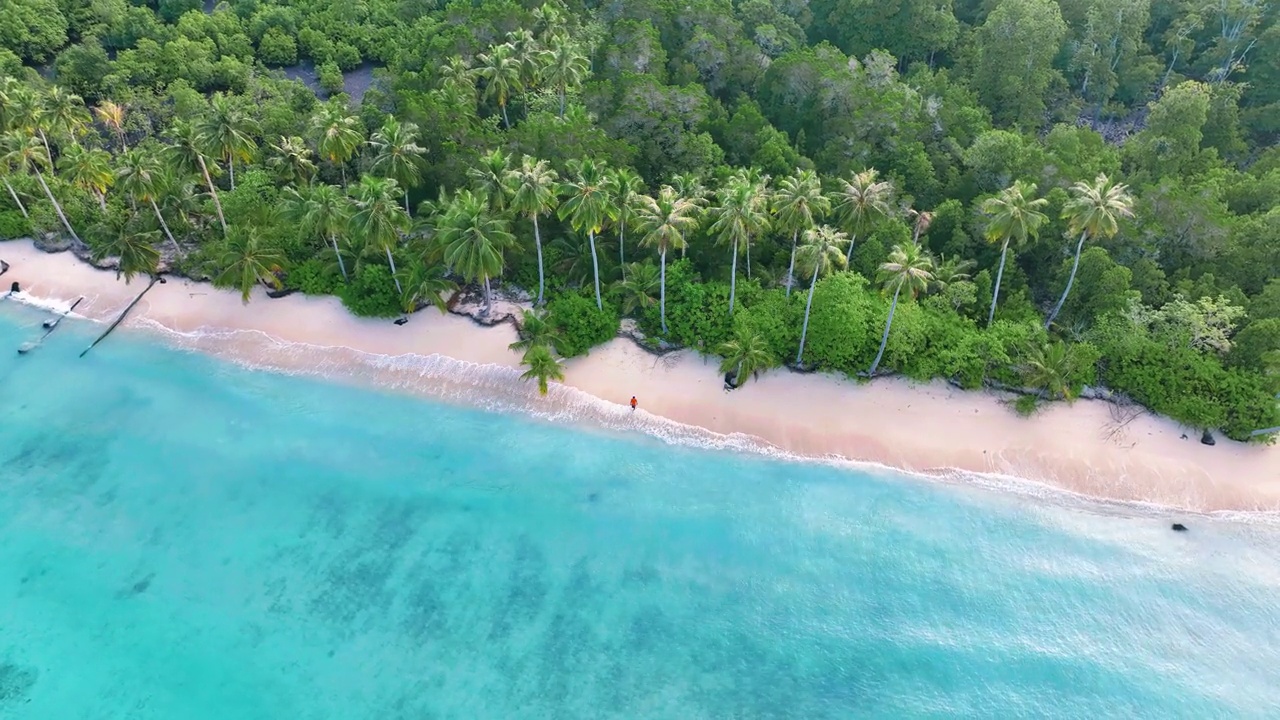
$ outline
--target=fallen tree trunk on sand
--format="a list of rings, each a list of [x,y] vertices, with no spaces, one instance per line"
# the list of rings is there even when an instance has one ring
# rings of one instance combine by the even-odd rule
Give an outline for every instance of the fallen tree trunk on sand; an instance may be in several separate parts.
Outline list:
[[[125,318],[134,307],[152,288],[158,282],[164,281],[157,275],[152,277],[150,282],[144,290],[128,305],[111,325],[87,348],[81,353],[79,357],[83,357],[98,344],[108,336]]]

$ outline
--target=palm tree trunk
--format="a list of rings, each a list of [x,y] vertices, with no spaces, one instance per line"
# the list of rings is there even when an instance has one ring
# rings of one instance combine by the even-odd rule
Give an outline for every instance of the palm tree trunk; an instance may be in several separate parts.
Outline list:
[[[510,130],[510,124],[507,111],[507,107],[505,102],[499,104],[500,106],[502,115],[505,129]]]
[[[736,273],[738,250],[738,244],[735,240],[733,247],[731,277],[731,293],[729,311],[729,315],[732,316],[734,309],[736,294]]]
[[[116,132],[123,152],[128,152],[128,148],[123,130],[118,128]]]
[[[873,377],[885,351],[890,330],[901,288],[900,284],[894,295],[891,305],[881,343],[876,357],[868,373],[868,377]]]
[[[789,297],[794,281],[794,277],[795,261],[797,249],[798,235],[798,229],[793,232],[793,243],[787,279],[786,293],[786,297]],[[803,339],[802,346],[803,348]]]
[[[536,213],[531,216],[535,235],[535,245],[538,263],[539,277],[539,287],[537,301],[539,307],[543,304],[545,280],[544,271],[544,263],[537,215]]]
[[[483,288],[485,305],[482,314],[487,316],[491,310],[492,304],[492,291],[489,276],[486,274],[483,279]]]
[[[166,236],[174,247],[178,257],[182,258],[183,254],[180,247],[171,232],[159,208],[154,199],[151,199],[150,203],[157,218]]]
[[[210,190],[211,194],[224,236],[227,234],[227,226],[218,194],[215,186],[212,182],[204,157],[201,155],[197,155],[198,162],[207,186]]]
[[[856,235],[850,232],[850,240],[846,256],[846,269],[851,263],[853,250],[856,243]]]
[[[802,362],[802,357],[807,335],[807,328],[809,323],[811,307],[813,300],[818,274],[816,268],[815,269],[808,296],[802,329],[802,334],[796,360],[796,365],[800,366]]]
[[[390,246],[391,245],[385,246],[386,255],[396,288],[398,293],[402,295],[403,291],[400,283],[396,274],[396,270],[393,257]]]
[[[3,182],[5,186],[24,218],[29,219],[29,215],[27,210],[14,189],[6,178]]]
[[[668,332],[667,325],[665,319],[665,265],[666,249],[664,245],[660,252],[660,318],[662,331],[665,336]]]
[[[625,282],[625,220],[620,222],[619,229],[619,242],[620,264],[620,271],[623,279]]]
[[[1045,327],[1046,330],[1050,327],[1060,312],[1071,289],[1076,275],[1083,244],[1087,236],[1086,233],[1082,233],[1076,248],[1072,270],[1067,284],[1061,297],[1046,320]]]
[[[563,119],[565,114],[566,92],[564,85],[559,88],[559,118]]]
[[[94,190],[93,193],[97,199],[99,203],[101,211],[106,214],[108,210],[105,199],[105,193]]]
[[[751,271],[750,248],[749,236],[745,247],[746,263],[746,268],[748,279],[752,278],[751,277]]]
[[[410,215],[410,208],[408,192],[408,187],[406,187],[403,194],[404,206],[406,211],[406,215]]]
[[[43,129],[39,129],[38,132],[41,138],[43,144],[46,150],[46,153],[49,160],[50,166],[52,168],[54,163],[54,159],[51,150],[47,137]]]
[[[588,231],[589,243],[592,255],[595,293],[599,311],[602,310],[602,304],[598,260],[596,248],[594,241],[594,232]]]
[[[349,280],[347,272],[345,268],[345,264],[338,246],[335,235],[330,234],[329,238],[336,256],[344,282]]]
[[[42,174],[38,169],[33,167],[33,169],[46,195],[53,205],[59,218],[67,231],[77,243],[83,243],[70,225],[61,206],[51,192]]]
[[[230,187],[231,191],[235,191],[235,176],[234,157],[231,157],[228,159],[229,163],[229,173]]]
[[[990,308],[987,326],[989,328],[992,324],[1002,280],[1002,276],[1006,261],[1008,242],[1007,238],[1002,247],[1002,252],[996,281],[993,293],[993,298]]]

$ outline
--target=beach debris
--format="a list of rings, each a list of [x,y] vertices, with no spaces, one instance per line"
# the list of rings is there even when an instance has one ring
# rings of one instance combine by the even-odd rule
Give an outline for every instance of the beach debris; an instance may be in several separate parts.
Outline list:
[[[400,317],[394,321],[394,324],[398,326],[404,326],[408,321],[408,317]]]
[[[1171,529],[1176,532],[1185,532],[1189,529],[1186,526],[1180,523],[1172,523]]]
[[[26,354],[39,347],[48,336],[57,328],[61,321],[66,317],[83,301],[84,297],[81,296],[65,311],[59,316],[47,319],[43,321],[42,326],[46,331],[37,341],[23,343],[18,349],[18,354]]]
[[[87,348],[78,356],[82,358],[92,349],[109,335],[124,319],[134,307],[154,286],[157,282],[164,283],[164,279],[157,275],[154,275],[148,284],[131,303],[127,306],[110,326]]]
[[[15,281],[11,283],[10,294],[17,293],[21,292],[19,281]]]
[[[1203,433],[1201,440],[1201,443],[1205,445],[1210,446],[1216,445],[1216,441],[1210,431],[1206,429]]]
[[[18,354],[26,354],[38,347],[37,343],[32,341],[28,341],[20,345],[17,350]]]
[[[10,269],[10,265],[6,262],[0,259],[0,277],[4,274]]]

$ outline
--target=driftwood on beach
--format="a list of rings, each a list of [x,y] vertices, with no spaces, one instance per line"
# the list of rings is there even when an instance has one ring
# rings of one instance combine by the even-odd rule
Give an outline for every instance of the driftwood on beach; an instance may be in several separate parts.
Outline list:
[[[159,275],[154,275],[147,286],[120,314],[108,327],[90,346],[80,353],[79,357],[83,357],[98,344],[114,331],[117,327],[134,307],[152,288],[158,282],[163,282]]]

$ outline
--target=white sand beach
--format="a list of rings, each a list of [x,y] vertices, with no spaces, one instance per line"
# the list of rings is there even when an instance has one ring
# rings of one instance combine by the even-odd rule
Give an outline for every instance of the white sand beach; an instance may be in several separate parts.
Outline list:
[[[1019,417],[993,393],[960,391],[940,382],[923,385],[885,378],[866,385],[824,374],[803,375],[777,369],[733,392],[724,392],[715,361],[686,350],[659,358],[620,338],[567,363],[567,383],[544,398],[518,379],[519,356],[506,348],[517,336],[509,324],[484,329],[466,318],[428,310],[415,314],[405,326],[352,317],[336,299],[296,295],[272,300],[260,291],[246,307],[236,294],[174,277],[151,290],[123,326],[165,332],[173,344],[268,368],[325,375],[473,403],[492,402],[558,418],[662,435],[676,433],[715,444],[759,443],[802,456],[845,458],[935,475],[962,471],[1016,476],[1080,494],[1121,501],[1140,501],[1195,511],[1280,510],[1280,447],[1240,444],[1219,436],[1216,447],[1200,445],[1198,432],[1159,417],[1099,401],[1053,404],[1030,418]],[[67,305],[84,295],[76,313],[95,320],[111,320],[146,284],[138,279],[128,286],[112,273],[92,268],[68,253],[46,255],[26,241],[0,242],[0,258],[11,264],[2,288],[17,280],[27,295]],[[635,394],[641,409],[632,415],[625,404]]]

